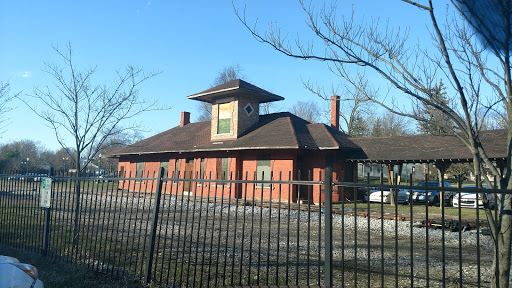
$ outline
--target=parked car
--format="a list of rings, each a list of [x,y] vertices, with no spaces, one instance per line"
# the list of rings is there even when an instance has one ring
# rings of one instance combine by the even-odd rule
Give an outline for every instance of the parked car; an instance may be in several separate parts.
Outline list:
[[[376,202],[391,203],[391,194],[390,190],[384,190],[382,191],[378,189],[374,189],[376,190],[371,190],[369,193],[369,201],[372,202]],[[398,192],[398,196],[396,199],[397,203],[402,204],[408,203],[409,201],[409,193],[405,190],[399,190]],[[396,191],[395,194],[396,196]]]
[[[34,178],[36,174],[34,173],[28,173],[26,174],[20,175],[20,180],[28,182],[33,182],[34,180]]]
[[[16,180],[20,180],[21,179],[21,175],[20,174],[16,174],[14,175],[10,175],[8,178],[8,180],[12,180],[12,181]]]
[[[436,205],[440,203],[440,195],[441,195],[439,190],[429,190],[427,191],[420,188],[428,186],[429,187],[433,187],[429,189],[436,187],[440,187],[440,181],[430,181],[426,182],[422,181],[415,186],[419,188],[417,188],[412,190],[412,198],[414,202],[424,203],[428,200],[429,205]],[[443,192],[445,200],[445,205],[451,206],[452,204],[453,197],[456,192],[450,191]],[[444,182],[444,187],[447,188],[452,186],[448,182]]]
[[[42,180],[42,178],[47,177],[49,176],[46,174],[37,174],[34,176],[34,180],[33,181],[37,182],[41,182]]]
[[[98,183],[103,182],[112,182],[114,180],[115,176],[113,175],[100,175],[100,177],[99,175],[95,181]]]
[[[457,207],[468,208],[483,208],[483,198],[481,193],[471,192],[462,192],[461,190],[460,196],[461,196],[459,201],[459,193],[456,192],[453,198],[453,207]],[[483,197],[488,200],[489,206],[492,210],[496,204],[495,198],[493,193],[485,193]],[[476,186],[474,185],[463,187],[466,188],[476,188]],[[482,189],[489,189],[485,186],[482,186]]]
[[[0,255],[0,288],[20,288],[24,287],[29,288],[44,288],[43,282],[39,279],[37,270],[33,265],[20,263],[18,259],[13,257],[5,256]]]

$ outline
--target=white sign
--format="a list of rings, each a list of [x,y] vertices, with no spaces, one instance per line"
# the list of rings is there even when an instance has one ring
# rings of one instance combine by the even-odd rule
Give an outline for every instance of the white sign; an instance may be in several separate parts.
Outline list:
[[[48,208],[50,208],[51,204],[51,182],[52,182],[51,178],[45,177],[43,179],[42,177],[41,197],[41,207]]]

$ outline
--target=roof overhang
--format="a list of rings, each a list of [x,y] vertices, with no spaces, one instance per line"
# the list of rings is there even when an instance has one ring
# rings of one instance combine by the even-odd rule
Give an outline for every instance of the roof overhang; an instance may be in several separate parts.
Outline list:
[[[213,103],[217,100],[233,96],[237,94],[244,94],[243,95],[258,99],[258,103],[265,103],[277,101],[284,100],[284,98],[280,96],[270,93],[265,93],[252,91],[249,89],[247,89],[236,87],[232,88],[229,88],[212,92],[209,92],[187,96],[187,99],[196,100],[209,103]]]
[[[444,162],[449,163],[466,163],[474,161],[472,158],[451,158],[447,159],[443,158],[444,159],[348,159],[346,160],[359,163],[378,164],[390,164],[394,163],[396,164],[415,163],[419,164],[428,163]],[[502,161],[506,158],[499,157],[489,158],[490,161]]]
[[[272,150],[279,149],[277,150],[294,149],[298,149],[298,146],[283,146],[281,147],[252,147],[248,148],[242,147],[230,147],[208,148],[189,149],[181,150],[177,150],[155,151],[148,152],[126,153],[121,153],[110,156],[114,157],[126,156],[143,155],[151,155],[171,153],[185,153],[204,152],[227,151],[255,150]]]
[[[313,148],[293,146],[264,146],[260,147],[220,147],[204,148],[177,150],[154,151],[148,152],[126,153],[122,153],[111,155],[108,157],[117,158],[124,156],[147,155],[151,155],[171,153],[185,153],[204,152],[227,151],[233,151],[256,150],[317,150],[339,150],[339,147],[323,147]]]
[[[198,93],[188,96],[187,95],[187,99],[196,100],[209,103],[214,103],[217,99],[221,99],[237,95],[248,96],[257,99],[259,103],[264,103],[277,101],[284,100],[284,98],[275,94],[269,92],[265,90],[239,79],[228,82]]]

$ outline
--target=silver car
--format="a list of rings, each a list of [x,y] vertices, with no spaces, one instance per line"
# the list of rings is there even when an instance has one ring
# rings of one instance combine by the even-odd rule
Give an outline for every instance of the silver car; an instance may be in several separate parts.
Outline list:
[[[5,256],[0,255],[0,288],[44,288],[43,282],[39,279],[37,270],[33,265],[20,263],[18,259],[13,257]]]

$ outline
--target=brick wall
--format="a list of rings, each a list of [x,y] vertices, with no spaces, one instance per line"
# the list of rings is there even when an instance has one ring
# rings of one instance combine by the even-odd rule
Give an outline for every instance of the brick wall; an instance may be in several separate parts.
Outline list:
[[[249,97],[241,96],[240,97],[237,102],[238,117],[236,127],[237,125],[236,136],[237,138],[242,134],[250,127],[255,124],[259,122],[259,103],[255,100]],[[246,113],[245,108],[249,103],[254,111],[249,115]]]
[[[198,177],[201,166],[201,159],[204,159],[204,179],[218,179],[217,162],[218,157],[228,157],[228,179],[243,179],[254,180],[257,169],[257,160],[259,154],[270,154],[271,162],[272,180],[279,181],[297,180],[297,158],[300,153],[304,163],[304,175],[311,175],[313,181],[322,181],[326,178],[324,172],[327,156],[336,157],[335,153],[331,151],[302,151],[288,150],[282,151],[263,150],[259,151],[209,152],[188,153],[184,154],[170,153],[158,156],[151,155],[145,156],[144,167],[144,177],[156,177],[162,161],[167,162],[168,178],[173,177],[175,172],[175,164],[178,160],[179,178],[184,179],[185,164],[188,158],[193,162],[193,178]],[[297,202],[298,196],[298,186],[285,184],[279,185],[263,186],[251,184],[222,184],[193,182],[187,190],[183,181],[173,182],[169,181],[163,186],[166,193],[209,196],[219,200],[223,197],[230,198],[276,200]],[[126,181],[119,183],[119,188],[137,191],[141,190],[154,191],[156,187],[156,182],[152,180],[144,180],[140,181]],[[124,167],[126,177],[134,177],[137,161],[141,157],[122,157],[119,163],[119,167]],[[312,192],[310,198],[313,203],[325,202],[324,188],[314,184],[306,193]],[[342,181],[341,176],[345,168],[345,162],[334,158],[333,177],[334,182]],[[344,191],[335,187],[333,191],[333,202],[339,202]],[[345,191],[346,195],[350,197],[352,191]],[[308,180],[307,177],[301,176],[301,180]],[[353,169],[353,173],[357,173],[357,169]]]
[[[244,177],[251,181],[262,177],[254,175],[257,170],[257,155],[270,154],[271,158],[270,162],[271,166],[272,176],[271,180],[277,181],[281,180],[288,181],[293,179],[293,175],[290,171],[294,171],[294,164],[296,157],[296,151],[278,151],[265,150],[261,151],[250,151],[243,154],[242,168],[244,172]],[[295,202],[297,198],[296,191],[296,187],[290,190],[290,185],[284,185],[258,186],[251,184],[242,190],[242,197],[249,199],[255,199],[274,200],[290,201]]]

